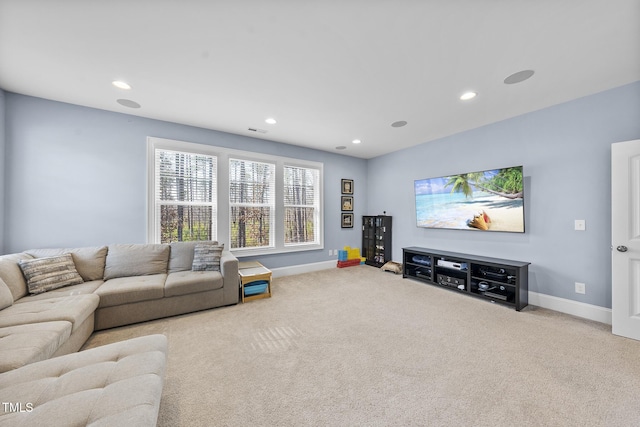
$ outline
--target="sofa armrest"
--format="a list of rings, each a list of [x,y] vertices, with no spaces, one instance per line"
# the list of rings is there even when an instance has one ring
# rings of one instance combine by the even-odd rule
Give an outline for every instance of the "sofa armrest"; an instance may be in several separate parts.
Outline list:
[[[238,304],[239,300],[239,285],[238,264],[238,260],[230,251],[224,250],[221,255],[220,264],[221,273],[223,277],[224,285],[224,305]]]

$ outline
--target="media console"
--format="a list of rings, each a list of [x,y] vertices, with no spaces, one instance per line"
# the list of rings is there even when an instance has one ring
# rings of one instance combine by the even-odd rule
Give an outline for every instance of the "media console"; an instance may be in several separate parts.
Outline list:
[[[403,248],[403,278],[411,278],[487,300],[513,307],[518,311],[528,305],[528,270],[529,262],[525,262],[464,254],[418,247]]]

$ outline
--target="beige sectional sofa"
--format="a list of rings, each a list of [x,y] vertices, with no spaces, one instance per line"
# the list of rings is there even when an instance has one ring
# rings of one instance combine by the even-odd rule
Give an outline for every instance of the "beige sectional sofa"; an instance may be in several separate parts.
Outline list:
[[[180,314],[239,303],[238,260],[215,242],[179,242],[168,244],[121,244],[99,247],[64,249],[37,249],[0,257],[0,422],[0,426],[79,425],[156,425],[166,359],[167,338],[161,335],[142,337],[77,353],[93,331]]]
[[[79,350],[93,331],[211,308],[238,303],[238,261],[229,251],[221,251],[219,271],[192,271],[196,246],[202,246],[204,242],[177,242],[169,244],[121,244],[99,247],[64,249],[37,249],[15,254],[0,256],[0,373],[31,363]],[[20,265],[20,261],[59,256],[70,253],[76,270],[82,279],[80,283],[32,295]],[[217,242],[207,242],[213,246]]]

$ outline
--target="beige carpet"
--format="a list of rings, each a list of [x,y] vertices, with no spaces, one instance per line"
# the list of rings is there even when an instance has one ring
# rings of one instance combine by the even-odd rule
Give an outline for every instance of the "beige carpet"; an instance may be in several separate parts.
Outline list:
[[[145,334],[162,333],[169,338],[169,359],[158,426],[569,426],[640,426],[640,342],[613,336],[609,326],[530,306],[520,312],[443,289],[430,286],[367,266],[358,266],[274,279],[273,298],[95,333],[86,348]]]

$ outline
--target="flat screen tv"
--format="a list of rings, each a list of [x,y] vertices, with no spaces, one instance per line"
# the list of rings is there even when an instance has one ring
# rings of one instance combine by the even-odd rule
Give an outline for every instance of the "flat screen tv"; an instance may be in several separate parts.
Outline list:
[[[524,232],[524,199],[523,166],[511,167],[417,180],[414,183],[417,226],[428,228],[460,229],[481,231]]]

